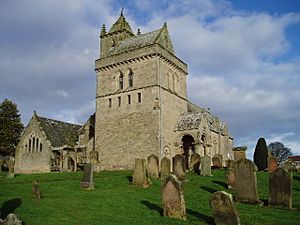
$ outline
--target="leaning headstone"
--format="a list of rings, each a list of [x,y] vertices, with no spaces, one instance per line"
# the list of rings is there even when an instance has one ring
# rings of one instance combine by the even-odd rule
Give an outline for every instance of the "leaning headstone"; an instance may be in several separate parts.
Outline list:
[[[274,171],[275,172],[269,174],[269,206],[274,206],[283,207],[287,208],[292,209],[292,182],[293,180],[292,173],[287,171],[282,168],[278,168],[278,169]]]
[[[174,157],[173,158],[173,172],[179,180],[183,181],[184,180],[185,180],[186,175],[184,167],[184,157],[178,154]]]
[[[241,159],[236,162],[234,171],[235,175],[235,179],[236,201],[240,202],[253,204],[260,203],[258,195],[257,184],[257,179],[256,174],[257,168],[253,162],[247,159]]]
[[[278,167],[277,158],[273,156],[269,156],[268,159],[268,172],[271,173],[275,171]]]
[[[216,225],[240,225],[240,219],[233,200],[232,195],[223,191],[217,191],[216,193],[215,191],[209,201],[214,220]]]
[[[32,186],[32,192],[33,196],[36,200],[40,200],[41,196],[41,192],[40,190],[39,183],[37,181],[33,181]]]
[[[14,176],[14,169],[15,161],[14,157],[10,157],[8,161],[8,172],[7,177],[9,178],[13,178]]]
[[[12,213],[8,214],[7,216],[3,221],[0,217],[0,224],[3,225],[22,225],[22,220],[16,215]]]
[[[157,179],[159,178],[159,161],[158,157],[152,154],[153,155],[150,155],[147,159],[147,176],[150,177]]]
[[[162,189],[162,195],[163,201],[162,199],[163,207],[163,215],[167,217],[179,219],[184,220],[186,220],[186,207],[184,198],[183,193],[181,180],[180,182],[175,175],[171,175],[165,179]]]
[[[203,176],[211,176],[211,158],[209,156],[205,155],[200,159],[201,173],[199,173]]]
[[[86,189],[92,189],[94,188],[93,175],[93,165],[90,163],[86,164],[84,166],[83,176],[83,179],[81,180],[80,187]]]
[[[163,157],[165,158],[162,158],[161,163],[161,170],[160,175],[162,179],[164,179],[169,176],[170,176],[171,172],[171,163],[170,159],[167,158],[167,157]]]
[[[200,155],[197,153],[192,153],[192,154],[190,158],[190,170],[194,170],[192,171],[197,172],[199,171],[200,163]]]
[[[222,162],[223,158],[221,154],[217,154],[215,155],[214,155],[213,159],[212,157],[213,167],[219,168],[222,168]]]
[[[133,177],[132,183],[135,185],[144,187],[145,188],[149,187],[149,184],[147,180],[146,171],[146,159],[136,158],[135,161],[135,163]]]

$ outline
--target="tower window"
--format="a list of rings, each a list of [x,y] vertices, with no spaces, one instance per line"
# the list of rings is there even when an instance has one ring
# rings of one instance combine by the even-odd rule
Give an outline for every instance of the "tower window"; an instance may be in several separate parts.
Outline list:
[[[130,95],[126,96],[128,97],[128,104],[131,104],[131,96]]]
[[[141,93],[138,93],[138,102],[141,102],[142,101],[142,97]]]
[[[132,70],[130,70],[128,78],[129,87],[133,87],[133,74]]]
[[[118,97],[118,106],[121,106],[121,97]]]
[[[123,89],[124,87],[124,79],[123,74],[120,74],[119,79],[119,89]]]
[[[109,98],[109,108],[112,107],[112,100],[113,99]]]
[[[42,152],[43,148],[43,144],[41,142],[40,144],[40,152]]]

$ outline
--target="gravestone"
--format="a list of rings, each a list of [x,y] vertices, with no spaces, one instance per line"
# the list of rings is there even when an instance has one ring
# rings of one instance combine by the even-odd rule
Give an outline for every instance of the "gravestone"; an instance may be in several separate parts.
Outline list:
[[[147,176],[150,177],[157,179],[159,178],[159,161],[158,157],[152,154],[153,155],[150,155],[147,159]]]
[[[222,160],[223,158],[221,154],[218,154],[214,155],[212,159],[213,165],[213,167],[220,168],[222,168]]]
[[[228,190],[229,189],[234,189],[235,187],[235,175],[233,170],[229,170],[227,177]]]
[[[194,170],[192,171],[197,172],[199,171],[200,163],[200,155],[197,153],[192,153],[192,154],[190,158],[190,170]]]
[[[275,171],[278,167],[277,158],[273,156],[269,156],[268,159],[268,172],[271,173]]]
[[[32,192],[33,196],[36,200],[40,200],[41,196],[41,192],[40,190],[39,183],[37,181],[33,181],[32,186]]]
[[[253,204],[260,203],[258,195],[257,184],[257,179],[256,174],[257,168],[253,162],[247,159],[241,159],[236,162],[234,171],[235,177],[236,202],[240,202]]]
[[[180,182],[175,175],[170,175],[170,176],[166,178],[163,185],[162,190],[163,215],[166,217],[174,218],[184,220],[186,220],[186,207],[184,198],[183,193],[181,180]]]
[[[81,181],[80,186],[81,188],[88,189],[94,189],[93,174],[93,169],[94,169],[92,164],[90,163],[88,163],[84,165],[83,178]]]
[[[211,176],[211,158],[207,155],[203,155],[205,156],[201,157],[200,161],[201,173],[199,173],[203,176]]]
[[[170,176],[171,172],[171,163],[170,159],[167,158],[167,157],[163,157],[165,158],[162,158],[161,163],[161,170],[160,174],[162,179],[164,179],[169,176]]]
[[[8,172],[7,177],[9,178],[13,178],[14,176],[14,169],[15,161],[14,157],[9,157],[7,164],[8,164]]]
[[[223,191],[217,191],[216,193],[215,191],[209,201],[214,220],[216,225],[240,225],[240,219],[235,206],[235,203],[233,202],[232,195]]]
[[[0,217],[0,224],[3,225],[22,225],[22,220],[16,215],[12,213],[8,214],[7,216],[3,221]]]
[[[149,184],[147,180],[146,171],[146,159],[136,158],[135,161],[135,163],[133,177],[132,184],[139,186],[141,186],[145,188],[149,187]]]
[[[277,168],[274,172],[269,174],[269,206],[274,206],[283,207],[287,208],[292,209],[292,184],[293,178],[292,173],[287,171],[282,168]]]
[[[230,159],[226,160],[226,167],[228,170],[232,169],[234,165],[234,161]]]
[[[184,157],[178,154],[174,157],[173,158],[173,172],[180,181],[186,180],[185,179],[186,175],[184,167]]]

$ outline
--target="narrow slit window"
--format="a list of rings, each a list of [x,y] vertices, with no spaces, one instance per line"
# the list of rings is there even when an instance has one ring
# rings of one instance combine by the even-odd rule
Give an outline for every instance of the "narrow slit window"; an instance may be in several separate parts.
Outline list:
[[[121,106],[121,97],[118,97],[118,106]]]
[[[132,96],[128,95],[128,104],[131,104],[131,97]]]
[[[141,93],[138,93],[138,102],[141,102],[142,101],[142,97]]]
[[[128,78],[129,87],[133,87],[133,72],[130,70]]]
[[[113,99],[109,98],[109,108],[113,107],[112,106],[112,100]]]
[[[40,144],[40,152],[42,152],[43,148],[43,144],[41,142]]]
[[[124,79],[123,74],[120,74],[119,79],[119,89],[123,89],[124,85]]]

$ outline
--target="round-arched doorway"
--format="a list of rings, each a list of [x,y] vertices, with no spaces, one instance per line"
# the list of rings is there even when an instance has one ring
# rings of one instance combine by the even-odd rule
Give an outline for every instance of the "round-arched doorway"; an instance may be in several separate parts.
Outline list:
[[[184,156],[184,160],[186,162],[184,162],[186,170],[189,166],[189,155],[190,151],[195,152],[195,148],[193,142],[194,144],[194,138],[190,135],[184,135],[182,138],[182,142],[184,153],[183,151]]]

